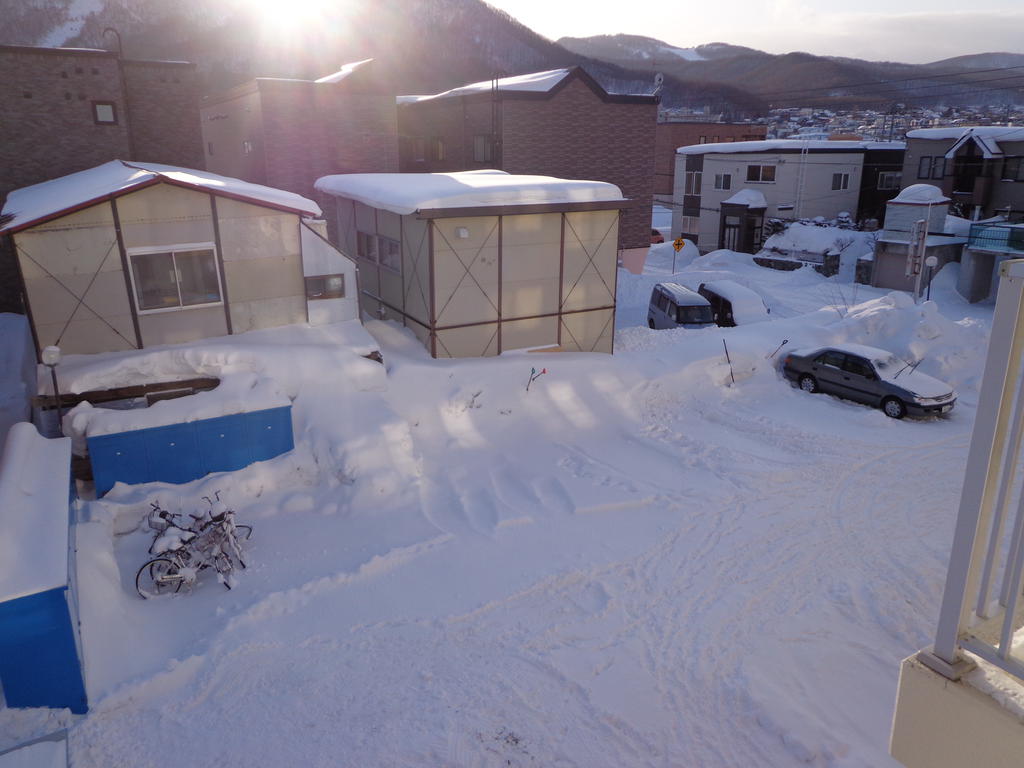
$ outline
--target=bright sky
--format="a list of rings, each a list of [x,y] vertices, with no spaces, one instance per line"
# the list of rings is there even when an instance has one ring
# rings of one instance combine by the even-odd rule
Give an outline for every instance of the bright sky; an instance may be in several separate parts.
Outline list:
[[[1024,3],[1019,0],[980,0],[968,4],[960,0],[774,0],[734,0],[728,4],[689,2],[677,0],[631,0],[627,3],[586,0],[486,0],[552,40],[564,36],[582,37],[603,34],[629,33],[658,38],[682,48],[710,42],[726,42],[776,53],[803,51],[816,54],[919,63],[972,53],[993,51],[1024,52]]]

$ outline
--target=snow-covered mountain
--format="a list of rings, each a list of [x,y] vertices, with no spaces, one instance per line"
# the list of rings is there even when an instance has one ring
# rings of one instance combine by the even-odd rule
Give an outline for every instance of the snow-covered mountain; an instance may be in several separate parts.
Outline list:
[[[844,57],[820,56],[798,52],[775,54],[725,43],[714,43],[681,49],[658,39],[628,35],[601,35],[584,38],[561,38],[558,42],[571,51],[624,67],[657,71],[686,80],[708,83],[741,84],[744,89],[777,105],[889,105],[895,100],[914,100],[918,103],[962,104],[1020,100],[1020,90],[1024,85],[1024,54],[984,53],[921,65],[870,61]],[[997,85],[976,87],[978,80],[971,76],[975,69],[1012,68]]]

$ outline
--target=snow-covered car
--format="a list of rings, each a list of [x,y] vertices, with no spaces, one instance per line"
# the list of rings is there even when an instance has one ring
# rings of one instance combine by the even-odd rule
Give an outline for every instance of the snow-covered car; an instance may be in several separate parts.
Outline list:
[[[648,324],[651,329],[662,329],[682,327],[689,328],[702,328],[714,325],[714,318],[711,306],[707,299],[691,289],[673,282],[663,282],[655,285],[652,291],[648,311]]]
[[[652,228],[651,233],[651,244],[661,244],[665,242],[665,238],[663,234],[656,228]]]
[[[954,406],[957,395],[951,386],[916,370],[916,364],[909,363],[882,349],[852,344],[846,344],[822,348],[794,350],[783,358],[782,374],[806,392],[824,392],[880,408],[890,417],[899,419],[908,414],[918,416],[949,413]]]
[[[722,327],[731,327],[764,321],[769,319],[770,310],[760,295],[751,289],[730,280],[719,280],[699,284],[698,293],[706,298],[711,305],[717,324]]]

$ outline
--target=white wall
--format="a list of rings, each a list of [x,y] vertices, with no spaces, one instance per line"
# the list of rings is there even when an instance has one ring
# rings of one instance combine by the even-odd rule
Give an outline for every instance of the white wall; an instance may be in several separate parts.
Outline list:
[[[842,211],[847,211],[856,219],[863,164],[863,154],[844,152],[806,154],[766,152],[762,153],[710,153],[705,155],[701,191],[700,231],[698,245],[703,252],[718,248],[720,211],[720,204],[744,187],[762,192],[767,201],[766,218],[812,218],[818,216],[832,218]],[[685,179],[685,155],[678,155],[674,194],[673,231],[679,232]],[[747,168],[752,165],[775,165],[775,182],[747,182]],[[832,178],[835,173],[849,173],[849,182],[846,190],[832,190]],[[717,174],[731,174],[730,190],[715,190],[714,185]],[[800,171],[802,164],[804,168],[801,192]]]
[[[326,240],[326,232],[318,232],[315,221],[313,227],[304,222],[300,229],[303,271],[304,277],[310,277],[339,274],[344,275],[345,295],[341,298],[306,300],[309,322],[313,325],[320,325],[359,319],[357,272],[355,262],[343,254]]]

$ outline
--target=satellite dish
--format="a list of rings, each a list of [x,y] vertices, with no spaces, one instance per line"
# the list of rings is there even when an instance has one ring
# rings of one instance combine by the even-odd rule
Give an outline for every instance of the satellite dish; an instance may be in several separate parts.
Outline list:
[[[664,81],[664,77],[663,73],[659,72],[655,76],[654,81],[655,87],[661,87]]]

